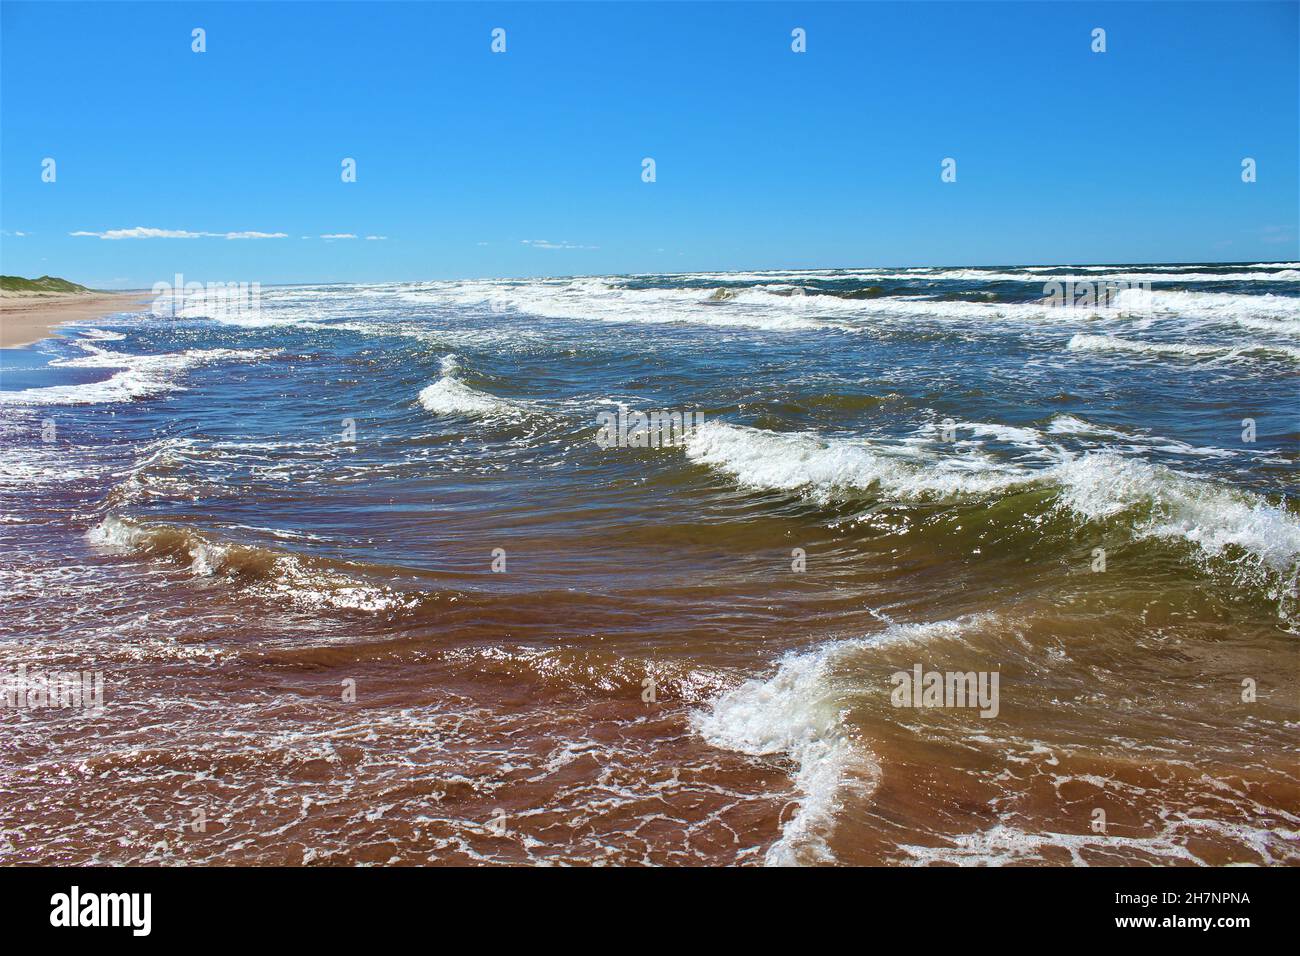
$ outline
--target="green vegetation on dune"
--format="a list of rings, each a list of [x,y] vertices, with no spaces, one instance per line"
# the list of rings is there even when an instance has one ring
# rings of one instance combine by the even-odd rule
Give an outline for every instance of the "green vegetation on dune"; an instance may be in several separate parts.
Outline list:
[[[88,293],[92,291],[86,287],[64,279],[48,276],[43,276],[37,279],[30,279],[14,276],[0,275],[0,290],[6,291],[44,293]]]

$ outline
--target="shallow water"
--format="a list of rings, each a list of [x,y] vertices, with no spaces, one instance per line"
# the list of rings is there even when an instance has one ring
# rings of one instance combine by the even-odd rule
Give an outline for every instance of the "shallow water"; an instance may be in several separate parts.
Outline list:
[[[1,708],[0,861],[294,863],[1298,863],[1298,672],[1300,263],[1226,265],[826,271],[264,288],[257,313],[197,298],[166,317],[121,314],[74,328],[0,369],[0,671],[102,671],[103,710]],[[998,674],[996,717],[969,706],[895,707],[893,674],[926,671]],[[674,447],[601,447],[598,415],[619,409],[702,413],[704,424]],[[1102,308],[1057,308],[1039,303],[1050,280],[1151,282]]]

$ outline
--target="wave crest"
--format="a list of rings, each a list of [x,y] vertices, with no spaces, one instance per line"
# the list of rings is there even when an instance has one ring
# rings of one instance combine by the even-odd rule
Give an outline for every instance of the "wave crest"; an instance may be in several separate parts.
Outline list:
[[[1086,521],[1102,522],[1128,514],[1132,538],[1177,541],[1196,549],[1202,559],[1226,560],[1239,583],[1262,589],[1286,617],[1300,569],[1300,516],[1261,494],[1179,474],[1169,468],[1101,450],[1074,455],[1034,442],[1050,463],[1035,469],[1002,467],[976,450],[940,458],[924,453],[912,444],[826,439],[810,433],[785,434],[709,421],[687,443],[686,454],[692,461],[730,476],[743,488],[798,493],[820,505],[873,496],[903,500],[974,499],[1036,488],[1055,492],[1054,506]],[[993,430],[994,436],[1024,438],[1028,429]]]
[[[1007,469],[979,456],[933,461],[907,445],[894,447],[838,440],[827,440],[808,433],[785,434],[719,422],[707,422],[691,435],[685,448],[688,459],[730,475],[743,487],[782,491],[802,491],[821,503],[875,489],[901,499],[922,500],[1005,491],[1029,479],[1028,472]]]
[[[192,576],[207,578],[226,576],[236,579],[252,593],[262,597],[284,600],[305,611],[331,608],[390,613],[415,607],[421,598],[365,582],[327,567],[324,562],[261,547],[219,541],[190,530],[168,525],[147,525],[110,515],[86,534],[93,544],[127,553],[165,558],[187,565]]]
[[[38,387],[12,391],[0,391],[0,404],[29,405],[71,405],[125,402],[173,391],[185,390],[175,379],[185,370],[206,363],[231,360],[252,361],[278,354],[279,349],[193,349],[182,352],[151,355],[136,355],[106,351],[86,341],[76,343],[90,354],[52,361],[53,367],[121,369],[107,379],[96,382]]]
[[[521,404],[476,389],[464,383],[459,377],[460,366],[458,358],[454,353],[441,359],[442,377],[422,390],[418,396],[418,401],[428,412],[438,415],[463,415],[477,417],[492,417],[520,415],[526,410]]]

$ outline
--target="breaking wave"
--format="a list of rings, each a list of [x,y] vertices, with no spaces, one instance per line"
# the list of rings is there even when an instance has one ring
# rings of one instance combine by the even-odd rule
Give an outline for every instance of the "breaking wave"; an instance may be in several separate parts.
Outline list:
[[[1288,597],[1300,573],[1300,518],[1285,506],[1257,493],[1183,475],[1168,468],[1104,450],[1075,455],[1042,446],[1056,461],[1039,468],[1012,468],[996,463],[977,449],[939,458],[911,444],[824,438],[811,433],[786,434],[710,421],[694,434],[685,448],[689,460],[727,475],[743,488],[798,493],[821,505],[865,496],[899,500],[976,499],[1035,487],[1053,491],[1055,506],[1083,520],[1098,522],[1126,515],[1135,538],[1177,541],[1193,547],[1205,559],[1227,559],[1239,583],[1263,589],[1285,614]],[[1029,430],[984,428],[993,437],[1024,442],[1035,437]],[[1061,430],[1076,429],[1087,424],[1067,417],[1054,422]]]
[[[1066,345],[1069,351],[1122,352],[1152,356],[1176,356],[1192,358],[1228,358],[1252,354],[1276,356],[1300,362],[1300,347],[1277,344],[1251,343],[1237,346],[1227,345],[1141,341],[1126,339],[1114,336],[1079,333],[1073,336]]]
[[[522,404],[478,390],[464,383],[459,377],[460,366],[457,356],[453,354],[444,357],[441,361],[442,377],[422,390],[418,396],[419,403],[430,413],[440,415],[464,415],[478,417],[494,417],[518,415],[526,411]]]
[[[421,596],[404,594],[386,586],[367,583],[357,577],[329,567],[329,563],[262,547],[230,543],[177,526],[144,524],[111,515],[86,533],[93,544],[118,552],[168,559],[187,566],[191,575],[201,578],[227,578],[239,583],[255,596],[286,602],[302,610],[340,609],[373,612],[396,612],[418,606]]]
[[[820,503],[877,489],[899,499],[922,500],[965,495],[982,495],[1006,490],[1033,478],[1028,472],[1005,468],[985,458],[932,460],[914,447],[877,445],[843,440],[826,440],[809,433],[780,433],[719,422],[707,422],[690,436],[685,449],[688,459],[731,476],[742,487],[765,490],[802,492]]]
[[[77,342],[91,354],[74,358],[51,361],[50,366],[77,368],[107,368],[120,370],[107,379],[96,382],[49,386],[10,391],[0,391],[0,404],[27,405],[71,405],[125,402],[183,389],[176,379],[185,370],[206,363],[224,361],[253,361],[279,353],[278,349],[194,349],[183,352],[152,355],[134,355],[103,350],[87,342]]]
[[[752,679],[716,697],[707,709],[692,712],[692,726],[709,744],[723,749],[755,756],[783,755],[795,764],[794,782],[799,793],[796,812],[784,824],[780,838],[766,852],[767,865],[786,866],[836,862],[829,843],[840,807],[848,800],[858,803],[868,800],[879,782],[880,768],[875,758],[847,732],[843,715],[847,705],[845,690],[851,694],[860,681],[849,675],[843,689],[835,672],[853,652],[887,643],[924,642],[935,638],[959,636],[965,629],[989,615],[979,615],[967,619],[916,624],[891,624],[881,633],[863,638],[829,643],[808,651],[789,653],[779,660],[776,673],[767,679]]]

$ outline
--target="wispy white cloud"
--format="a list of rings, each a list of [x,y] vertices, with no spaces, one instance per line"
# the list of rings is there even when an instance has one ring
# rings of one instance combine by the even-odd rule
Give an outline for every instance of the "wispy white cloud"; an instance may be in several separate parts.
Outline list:
[[[129,229],[117,229],[100,232],[83,230],[71,232],[70,236],[80,236],[114,240],[123,239],[168,238],[201,238],[204,234],[182,230],[171,230],[143,227],[136,227]]]
[[[139,226],[131,228],[96,231],[79,230],[68,234],[77,237],[92,237],[108,240],[137,239],[151,239],[155,238],[174,239],[217,238],[230,240],[245,239],[270,239],[287,238],[287,234],[280,232],[273,233],[256,231],[247,231],[217,232],[166,229]]]
[[[326,240],[348,240],[358,238],[356,234],[348,233],[335,233],[333,234],[324,234],[320,235],[320,238]]]
[[[15,237],[26,237],[27,233],[20,231],[0,230],[0,236]]]
[[[547,240],[521,240],[521,244],[540,249],[555,250],[593,250],[598,248],[597,246],[585,245],[567,242],[567,241],[554,242]]]
[[[388,237],[380,235],[368,235],[364,238],[369,241],[382,241],[387,239]]]

